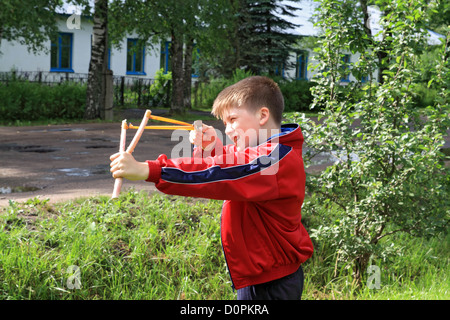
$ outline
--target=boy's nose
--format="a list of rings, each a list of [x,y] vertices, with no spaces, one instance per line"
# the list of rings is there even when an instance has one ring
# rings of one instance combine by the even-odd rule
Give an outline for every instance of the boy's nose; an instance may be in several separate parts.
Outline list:
[[[231,126],[231,124],[227,124],[225,128],[225,134],[228,135],[233,132],[233,130]]]

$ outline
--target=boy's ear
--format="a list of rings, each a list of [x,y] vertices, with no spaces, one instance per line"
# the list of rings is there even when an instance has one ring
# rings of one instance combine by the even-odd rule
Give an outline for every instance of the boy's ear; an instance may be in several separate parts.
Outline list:
[[[265,125],[268,121],[270,117],[270,110],[266,107],[262,107],[259,111],[259,118],[260,124],[261,126]]]

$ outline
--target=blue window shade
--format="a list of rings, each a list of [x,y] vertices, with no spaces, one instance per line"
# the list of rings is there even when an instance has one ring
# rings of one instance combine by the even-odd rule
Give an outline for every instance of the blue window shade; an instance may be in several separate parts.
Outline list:
[[[74,72],[72,67],[73,33],[59,33],[56,41],[51,43],[51,66],[50,71],[55,72]]]
[[[342,57],[342,67],[341,67],[344,73],[344,74],[341,79],[342,82],[349,82],[350,70],[350,56],[351,55],[347,54]]]
[[[369,77],[367,76],[363,76],[361,79],[361,83],[364,83],[368,81],[369,79]]]
[[[299,80],[307,80],[307,71],[308,59],[308,55],[306,51],[302,51],[297,55],[296,72],[296,79]]]
[[[170,55],[169,50],[171,42],[169,41],[167,41],[161,44],[160,61],[160,68],[162,68],[164,73],[165,74],[166,74],[171,71],[171,66]]]
[[[127,39],[127,67],[126,74],[131,75],[146,75],[145,71],[145,47],[139,48],[137,39]]]

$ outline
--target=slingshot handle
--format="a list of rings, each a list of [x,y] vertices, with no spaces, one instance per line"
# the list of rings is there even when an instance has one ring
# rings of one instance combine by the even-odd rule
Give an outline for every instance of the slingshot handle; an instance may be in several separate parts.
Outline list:
[[[120,141],[119,151],[121,152],[125,152],[126,136],[127,124],[126,120],[123,120],[122,123]],[[121,188],[123,182],[123,178],[116,178],[115,181],[112,197],[112,198],[116,198],[119,196]]]

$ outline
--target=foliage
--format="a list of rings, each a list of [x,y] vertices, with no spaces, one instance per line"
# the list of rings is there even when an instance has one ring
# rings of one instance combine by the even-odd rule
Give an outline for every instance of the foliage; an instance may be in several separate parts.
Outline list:
[[[0,83],[0,112],[2,121],[17,121],[51,119],[82,119],[84,112],[84,108],[86,96],[86,86],[74,83],[66,82],[61,83],[51,86],[19,80],[12,79],[9,81]]]
[[[284,97],[285,109],[286,112],[301,111],[309,111],[312,103],[313,99],[311,92],[312,87],[314,86],[314,82],[309,81],[305,80],[279,80],[278,83]]]
[[[36,53],[42,50],[49,50],[45,41],[56,35],[57,31],[55,10],[63,5],[61,0],[2,0],[0,14],[0,44],[2,39],[9,41],[17,41],[21,44],[27,46],[29,51]]]
[[[195,107],[200,108],[204,107],[208,108],[212,108],[215,99],[220,92],[225,88],[243,79],[253,75],[252,71],[247,71],[240,69],[235,69],[231,78],[219,77],[213,79],[206,83],[202,83],[194,89],[194,94],[193,98]]]
[[[244,68],[256,74],[260,74],[265,73],[274,74],[276,69],[283,67],[287,68],[291,67],[288,60],[290,54],[297,40],[298,37],[287,31],[297,26],[287,20],[287,17],[295,16],[299,10],[296,6],[277,0],[266,0],[260,1],[246,0],[242,0],[237,2],[235,10],[236,27],[235,40],[237,47],[235,56],[237,60],[235,67],[240,68]],[[290,2],[299,2],[297,0]]]
[[[315,80],[317,84],[312,90],[314,101],[311,107],[325,106],[324,111],[319,113],[320,124],[298,116],[296,120],[301,123],[307,145],[311,148],[304,160],[307,164],[314,155],[320,153],[331,154],[337,161],[318,175],[308,175],[307,189],[317,194],[321,203],[332,203],[338,208],[334,220],[324,219],[325,223],[311,232],[311,236],[317,241],[327,243],[337,254],[336,260],[346,264],[353,264],[353,278],[360,284],[370,261],[387,260],[392,253],[389,237],[398,233],[407,233],[413,236],[431,236],[447,228],[449,221],[449,181],[443,164],[444,156],[441,150],[449,123],[449,81],[448,48],[449,34],[441,49],[437,67],[433,70],[429,84],[433,84],[438,92],[435,101],[422,113],[413,106],[414,84],[418,76],[418,66],[419,54],[425,45],[426,13],[433,4],[420,0],[412,2],[404,0],[386,1],[374,1],[384,13],[380,21],[382,29],[378,35],[372,34],[362,25],[365,1],[345,0],[323,0],[320,5],[318,25],[323,31],[317,51],[319,73]],[[368,75],[369,81],[362,83],[357,81],[342,85],[341,78],[350,72],[357,79]],[[343,55],[349,52],[361,54],[359,60],[350,63],[349,68],[342,63]],[[382,70],[380,83],[373,81],[376,70]],[[303,209],[307,212],[314,209],[305,205]]]
[[[168,87],[167,84],[172,78],[172,73],[170,72],[164,73],[164,69],[162,68],[157,71],[155,76],[155,80],[150,87],[149,92],[151,96],[163,95],[167,94]]]

